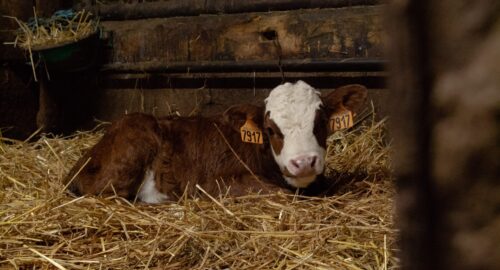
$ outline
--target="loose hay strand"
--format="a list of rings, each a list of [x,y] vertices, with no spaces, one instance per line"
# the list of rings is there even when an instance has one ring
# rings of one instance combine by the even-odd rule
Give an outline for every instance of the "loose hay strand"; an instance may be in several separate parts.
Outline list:
[[[225,212],[231,216],[235,217],[234,213],[233,213],[225,207],[218,201],[208,193],[200,186],[197,184],[196,183],[196,188],[199,190],[209,198],[217,205],[225,211],[223,212]]]
[[[71,184],[74,180],[79,174],[86,166],[90,161],[92,159],[89,157],[84,163],[72,177],[65,185],[61,191],[61,192],[65,192],[67,189]]]
[[[22,247],[26,248],[31,251],[45,260],[46,260],[50,263],[56,267],[61,270],[65,270],[67,269],[52,259],[44,255],[36,250],[32,248],[26,247],[28,246],[24,246]]]
[[[239,156],[235,151],[226,138],[220,129],[217,125],[218,124],[214,124],[218,132],[221,136],[225,143],[238,160],[244,167],[254,178],[256,181],[260,181],[260,180],[248,166]]]
[[[52,138],[44,136],[32,143],[1,140],[3,150],[0,154],[0,225],[0,268],[54,268],[58,267],[76,269],[256,269],[395,269],[399,267],[396,242],[397,233],[393,225],[393,201],[394,193],[387,154],[390,150],[383,136],[384,122],[370,122],[350,131],[332,135],[329,141],[327,166],[334,177],[350,175],[352,184],[344,186],[331,197],[315,197],[251,194],[238,198],[220,197],[207,200],[193,199],[183,196],[178,203],[158,205],[133,204],[115,196],[106,198],[84,196],[76,198],[67,195],[61,178],[84,153],[101,138],[103,132],[83,132],[67,138]],[[48,258],[43,258],[34,250]]]

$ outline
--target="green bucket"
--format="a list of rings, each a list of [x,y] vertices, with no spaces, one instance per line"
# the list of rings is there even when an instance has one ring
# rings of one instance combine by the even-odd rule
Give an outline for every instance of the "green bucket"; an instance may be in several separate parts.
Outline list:
[[[95,33],[83,39],[70,43],[55,46],[55,47],[36,49],[40,58],[45,64],[49,72],[52,71],[75,72],[88,69],[97,64],[100,56],[100,38],[99,31],[96,31]]]

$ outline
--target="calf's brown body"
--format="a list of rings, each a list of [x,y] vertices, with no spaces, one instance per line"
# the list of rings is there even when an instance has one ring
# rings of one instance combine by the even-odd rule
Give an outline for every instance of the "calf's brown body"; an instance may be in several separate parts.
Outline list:
[[[242,142],[239,133],[221,117],[209,118],[196,117],[188,118],[158,118],[144,114],[132,114],[126,116],[112,125],[97,145],[96,145],[79,160],[65,180],[70,183],[70,190],[77,194],[111,195],[115,193],[122,197],[133,198],[137,193],[147,170],[154,170],[156,186],[159,191],[173,199],[183,194],[184,190],[195,191],[194,185],[198,184],[211,195],[227,192],[233,196],[244,195],[250,190],[267,192],[279,190],[286,187],[270,154],[267,143],[262,145]],[[258,176],[259,181],[251,174]]]
[[[236,196],[259,191],[266,193],[279,191],[294,192],[293,186],[301,188],[305,186],[295,185],[294,179],[303,177],[311,180],[316,185],[322,179],[323,161],[324,157],[316,153],[309,163],[301,163],[304,170],[292,174],[288,169],[290,162],[277,161],[282,149],[287,143],[285,134],[289,134],[288,147],[311,145],[304,154],[310,154],[310,149],[324,153],[328,131],[328,116],[339,108],[357,111],[366,98],[366,88],[360,85],[350,85],[342,87],[321,98],[316,90],[300,80],[294,84],[286,83],[274,89],[273,104],[283,105],[272,111],[269,107],[269,97],[266,101],[266,108],[247,104],[232,106],[221,115],[210,118],[194,117],[175,117],[157,118],[153,116],[139,113],[127,115],[111,125],[101,140],[78,161],[68,175],[65,182],[74,194],[115,195],[131,199],[141,195],[152,199],[148,202],[159,202],[165,199],[175,200],[187,191],[192,195],[198,185],[211,195],[226,194]],[[240,127],[250,120],[263,131],[264,144],[256,144],[241,142]],[[311,111],[307,120],[301,111],[292,110],[297,107]],[[272,120],[281,117],[281,121],[286,133]],[[309,133],[304,133],[304,127],[310,127]],[[291,163],[294,167],[301,159]],[[314,100],[310,107],[307,100]],[[307,140],[298,139],[298,134]],[[293,121],[286,122],[291,115]]]

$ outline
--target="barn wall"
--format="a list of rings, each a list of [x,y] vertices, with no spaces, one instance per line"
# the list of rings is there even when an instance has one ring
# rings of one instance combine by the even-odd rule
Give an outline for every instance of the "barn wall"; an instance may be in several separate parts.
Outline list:
[[[163,73],[149,74],[109,74],[103,81],[103,90],[98,93],[96,117],[108,121],[116,118],[126,112],[146,112],[161,116],[176,113],[183,115],[213,115],[221,112],[231,105],[244,102],[249,102],[260,105],[272,88],[282,82],[281,73],[265,72],[247,73],[217,74],[208,73],[196,74],[167,74]],[[379,72],[314,72],[310,73],[300,72],[285,72],[285,78],[292,81],[301,79],[315,86],[324,92],[328,92],[341,85],[352,83],[362,83],[370,87],[369,93],[381,115],[386,115],[387,110],[381,105],[387,97],[387,91],[383,91],[385,73]]]
[[[303,1],[290,6],[291,1],[260,1],[258,5],[246,5],[244,1],[191,1],[188,9],[176,9],[176,5],[188,5],[182,1],[153,1],[149,2],[131,1],[124,4],[120,1],[105,1],[100,5],[90,5],[82,0],[76,5],[85,6],[100,14],[107,46],[105,62],[99,75],[99,94],[94,115],[99,119],[112,120],[126,112],[141,111],[163,115],[175,112],[185,115],[199,114],[208,115],[218,113],[234,103],[249,102],[260,103],[273,87],[285,80],[293,81],[303,79],[314,86],[327,91],[346,83],[363,83],[370,87],[377,104],[384,100],[384,75],[382,71],[383,57],[383,33],[380,13],[381,7],[373,4],[377,1]]]

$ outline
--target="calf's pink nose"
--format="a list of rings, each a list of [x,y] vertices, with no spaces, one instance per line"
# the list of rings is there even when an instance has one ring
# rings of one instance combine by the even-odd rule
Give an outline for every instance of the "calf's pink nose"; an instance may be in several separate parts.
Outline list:
[[[291,173],[297,176],[304,176],[315,173],[315,167],[314,169],[318,157],[315,155],[301,155],[303,156],[298,156],[294,158],[289,161],[289,166],[287,166],[290,172]]]

